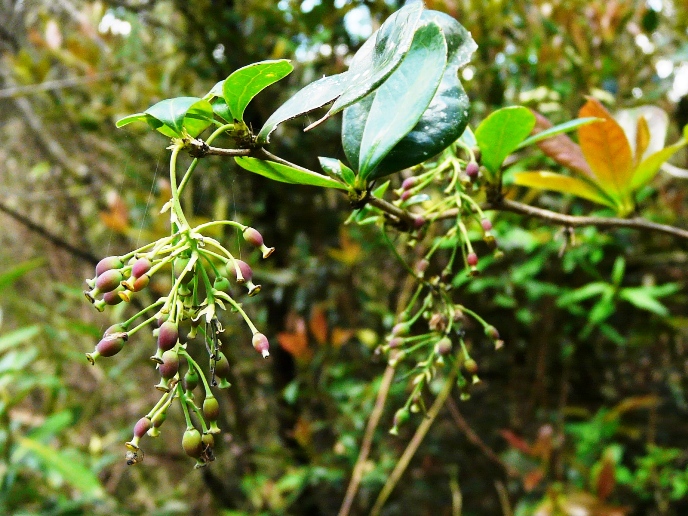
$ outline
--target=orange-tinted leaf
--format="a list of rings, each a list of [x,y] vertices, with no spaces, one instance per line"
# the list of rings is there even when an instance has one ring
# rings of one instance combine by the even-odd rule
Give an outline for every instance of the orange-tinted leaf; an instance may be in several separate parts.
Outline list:
[[[630,189],[630,182],[633,171],[632,154],[630,144],[622,128],[598,100],[589,97],[587,103],[579,110],[579,117],[596,117],[606,119],[602,122],[579,127],[578,132],[581,149],[595,176],[597,184],[610,196],[614,198],[619,198]]]
[[[293,429],[293,436],[296,441],[303,447],[307,446],[311,443],[313,431],[312,426],[309,421],[302,417],[299,417]]]
[[[607,499],[610,496],[616,485],[616,466],[613,458],[605,455],[600,469],[598,474],[595,487],[598,498],[603,501]]]
[[[293,322],[294,330],[293,332],[280,332],[277,336],[277,340],[281,347],[295,358],[300,359],[310,358],[312,351],[308,346],[308,341],[305,321],[299,317]]]
[[[318,344],[323,345],[327,342],[328,327],[324,310],[320,307],[317,306],[313,308],[309,322],[309,327]]]
[[[539,458],[544,461],[548,461],[551,455],[553,447],[553,429],[551,425],[544,425],[539,429],[537,438],[531,449],[531,455]]]
[[[634,165],[637,166],[646,150],[650,142],[650,130],[646,119],[644,116],[640,116],[637,121],[636,140],[634,160]]]
[[[123,199],[115,192],[111,192],[108,196],[107,202],[108,204],[108,210],[100,212],[100,218],[104,225],[115,232],[125,233],[129,227],[128,215],[129,215],[127,206]]]
[[[529,444],[510,430],[506,429],[500,430],[500,434],[507,442],[510,446],[522,452],[530,455],[531,451],[531,448]]]
[[[346,329],[335,327],[332,331],[331,339],[331,343],[334,348],[338,349],[355,335],[356,331],[351,329]]]
[[[661,166],[668,160],[679,150],[688,143],[688,140],[682,140],[677,143],[652,154],[640,163],[635,170],[632,178],[630,182],[630,189],[633,190],[640,188],[650,182],[658,172]]]
[[[541,481],[544,477],[544,472],[541,468],[537,468],[527,473],[523,478],[523,486],[525,491],[529,492],[536,488]]]
[[[536,171],[534,172],[522,172],[514,175],[514,183],[521,186],[549,190],[576,195],[577,196],[592,201],[596,203],[615,208],[616,204],[610,199],[598,188],[594,185],[581,179],[545,171]]]
[[[546,155],[558,163],[575,171],[580,173],[589,179],[593,179],[593,173],[585,158],[579,145],[566,135],[561,134],[536,143],[540,150]],[[533,111],[536,117],[536,125],[532,133],[536,134],[552,127],[551,122],[541,114]]]

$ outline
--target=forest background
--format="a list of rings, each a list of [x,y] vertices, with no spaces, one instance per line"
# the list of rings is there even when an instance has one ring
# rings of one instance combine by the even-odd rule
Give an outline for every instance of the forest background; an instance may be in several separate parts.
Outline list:
[[[227,317],[224,340],[231,353],[233,387],[219,395],[224,433],[211,466],[195,471],[179,445],[184,416],[172,413],[160,439],[149,442],[143,464],[127,467],[122,446],[137,419],[155,400],[156,375],[148,359],[155,344],[142,338],[115,358],[91,367],[84,357],[119,313],[97,314],[83,297],[84,280],[100,257],[123,252],[168,233],[166,218],[158,214],[169,193],[165,137],[132,125],[115,131],[114,121],[171,96],[201,95],[236,68],[265,59],[293,59],[295,72],[249,105],[245,120],[256,129],[292,93],[316,78],[344,71],[355,50],[402,2],[389,1],[102,1],[0,2],[0,448],[0,512],[7,514],[336,514],[341,505],[386,365],[374,352],[391,328],[405,273],[373,226],[343,225],[351,210],[344,195],[305,186],[287,186],[244,172],[220,157],[211,157],[184,198],[196,221],[235,217],[259,229],[276,250],[274,258],[254,270],[264,292],[246,305],[274,343],[269,362],[258,358],[244,329]],[[565,247],[560,228],[502,212],[492,219],[505,258],[485,265],[480,276],[460,285],[467,303],[498,327],[506,344],[499,352],[475,345],[481,380],[469,400],[450,397],[382,513],[386,514],[551,514],[581,506],[591,514],[685,514],[688,510],[688,455],[686,242],[669,236],[631,230],[576,229],[574,244]],[[677,1],[427,1],[426,6],[455,16],[471,33],[480,47],[460,76],[470,99],[473,125],[499,107],[516,104],[531,107],[557,122],[571,120],[589,94],[605,102],[610,111],[653,103],[670,115],[667,141],[675,141],[688,118],[688,5]],[[404,404],[409,388],[402,375],[393,385],[365,467],[353,514],[369,509],[423,416],[417,414],[394,437],[388,434],[395,409]],[[648,218],[685,228],[688,220],[684,153],[644,191],[640,212]],[[273,148],[292,161],[317,170],[317,154],[342,158],[338,124],[329,122],[314,134],[302,134],[303,119],[283,126]],[[587,214],[599,209],[577,199],[513,188],[511,196],[564,213]],[[553,165],[534,151],[514,168]]]

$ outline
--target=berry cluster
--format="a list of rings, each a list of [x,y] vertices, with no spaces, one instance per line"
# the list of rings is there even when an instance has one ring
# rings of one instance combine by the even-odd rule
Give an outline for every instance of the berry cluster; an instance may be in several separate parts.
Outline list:
[[[253,334],[252,342],[255,349],[266,359],[269,355],[269,342],[265,335],[258,330],[232,294],[232,284],[243,286],[250,297],[256,295],[262,288],[253,282],[253,271],[248,263],[236,258],[216,239],[203,235],[203,230],[214,225],[229,225],[238,229],[247,243],[261,250],[263,258],[269,257],[275,249],[265,245],[262,236],[257,230],[234,221],[214,221],[190,229],[185,220],[173,219],[173,234],[122,256],[111,256],[103,259],[97,264],[94,278],[87,280],[89,289],[83,293],[100,312],[107,306],[131,301],[134,295],[147,287],[153,275],[161,271],[168,271],[172,277],[172,286],[168,295],[159,298],[132,317],[107,329],[93,351],[85,355],[93,365],[100,357],[110,357],[119,353],[134,334],[145,327],[154,325],[153,334],[157,339],[157,349],[150,358],[155,363],[161,379],[155,387],[163,393],[156,405],[135,424],[131,441],[127,443],[127,464],[135,464],[144,458],[139,443],[145,434],[156,437],[173,401],[178,400],[185,416],[187,427],[182,439],[183,450],[201,467],[213,460],[214,435],[220,432],[217,422],[221,408],[210,387],[229,388],[230,367],[217,335],[224,330],[218,319],[217,310],[229,308],[241,315]],[[207,373],[187,351],[188,343],[198,336],[203,338],[208,355]],[[204,399],[200,406],[196,404],[194,392],[200,384]]]

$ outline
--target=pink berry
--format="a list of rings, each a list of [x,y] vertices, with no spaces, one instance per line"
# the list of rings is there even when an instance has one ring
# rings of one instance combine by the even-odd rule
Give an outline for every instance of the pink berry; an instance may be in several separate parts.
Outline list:
[[[479,173],[479,167],[477,163],[473,161],[472,161],[467,164],[465,171],[469,178],[473,179],[477,178],[477,177]]]
[[[243,238],[249,243],[256,247],[261,247],[263,244],[263,238],[261,234],[255,229],[251,227],[247,227],[243,232]]]
[[[489,219],[482,219],[481,221],[481,225],[484,231],[490,231],[492,228],[493,227]]]
[[[468,265],[472,267],[476,266],[478,262],[478,257],[476,253],[469,253],[466,258]]]
[[[267,338],[263,333],[257,333],[253,336],[252,341],[253,347],[266,359],[269,355],[269,342]]]

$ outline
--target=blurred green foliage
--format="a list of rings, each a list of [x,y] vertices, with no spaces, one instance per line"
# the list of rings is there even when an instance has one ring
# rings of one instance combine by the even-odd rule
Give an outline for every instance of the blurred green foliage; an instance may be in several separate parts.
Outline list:
[[[122,313],[93,314],[81,295],[82,278],[90,276],[95,257],[121,252],[166,233],[165,218],[158,215],[170,187],[159,170],[167,159],[165,138],[133,125],[115,132],[114,121],[172,96],[202,94],[233,70],[260,59],[294,59],[295,72],[283,84],[249,105],[243,119],[256,130],[289,95],[320,76],[342,72],[358,44],[400,4],[392,1],[187,2],[175,0],[77,2],[4,3],[0,9],[0,202],[2,222],[0,233],[0,513],[18,514],[335,514],[342,500],[385,365],[372,352],[392,325],[405,274],[373,226],[342,225],[351,210],[338,192],[280,185],[240,171],[216,157],[184,193],[196,223],[232,215],[258,228],[276,249],[275,262],[255,271],[265,288],[263,298],[245,305],[280,343],[269,362],[258,360],[243,329],[227,317],[223,339],[232,352],[233,387],[220,400],[226,439],[217,445],[217,462],[201,471],[192,471],[177,445],[184,427],[182,414],[171,414],[160,440],[152,441],[143,464],[128,469],[121,448],[137,418],[155,399],[155,376],[147,358],[156,344],[141,341],[101,367],[90,367],[83,355]],[[385,514],[451,514],[462,499],[462,514],[507,514],[507,500],[515,514],[553,514],[581,506],[595,514],[682,514],[686,512],[686,386],[686,244],[668,237],[628,230],[581,229],[573,234],[510,214],[499,214],[492,223],[505,259],[481,259],[481,277],[456,276],[468,304],[497,324],[507,345],[500,353],[480,348],[478,337],[469,334],[483,381],[468,402],[453,401],[441,413],[385,509]],[[586,1],[489,2],[445,0],[425,3],[458,18],[480,46],[462,79],[472,104],[473,126],[496,108],[517,103],[537,109],[555,122],[571,120],[587,94],[610,100],[619,108],[654,102],[684,121],[673,96],[674,79],[686,64],[688,9],[682,2]],[[385,432],[410,389],[401,371],[374,439],[354,513],[369,509],[421,418],[415,417],[394,438]],[[318,135],[303,135],[300,121],[283,124],[273,139],[282,156],[317,169],[316,154],[344,159],[336,123],[327,122]],[[649,218],[685,228],[688,219],[683,180],[662,174],[646,189],[640,211]],[[562,212],[589,213],[591,205],[576,199],[515,190],[509,194]],[[556,165],[537,153],[529,153],[506,173]],[[673,126],[667,141],[676,141],[679,123]],[[215,235],[231,244],[233,233]],[[683,153],[673,163],[687,165]]]

